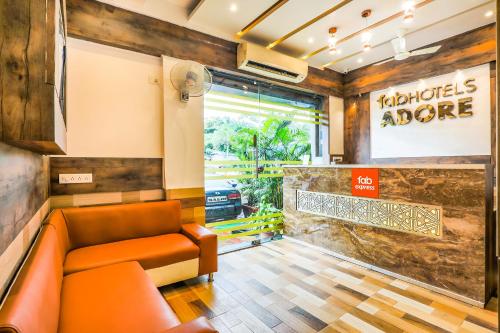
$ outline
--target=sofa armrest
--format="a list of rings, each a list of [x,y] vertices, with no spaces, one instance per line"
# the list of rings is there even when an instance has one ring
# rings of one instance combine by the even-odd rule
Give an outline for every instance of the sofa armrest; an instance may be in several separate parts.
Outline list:
[[[212,273],[217,271],[217,235],[213,233],[207,229],[195,223],[191,223],[187,224],[182,224],[181,232],[197,245],[200,249],[200,259],[199,270],[198,275],[202,275]]]
[[[217,333],[218,331],[214,329],[205,317],[201,317],[186,323],[176,326],[165,331],[162,333]]]

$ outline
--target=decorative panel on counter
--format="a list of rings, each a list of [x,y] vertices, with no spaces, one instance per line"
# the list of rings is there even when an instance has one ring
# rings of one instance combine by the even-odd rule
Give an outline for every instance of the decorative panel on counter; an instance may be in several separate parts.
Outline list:
[[[492,180],[491,167],[487,165],[383,166],[379,168],[379,199],[351,197],[351,176],[354,166],[340,166],[310,167],[286,167],[284,179],[284,215],[285,235],[323,248],[354,260],[421,284],[477,305],[485,303],[489,298],[493,280],[491,273],[493,265],[492,212]],[[358,201],[368,205],[368,201],[399,206],[398,220],[404,225],[368,218],[363,219],[362,214],[370,214],[371,207],[367,206],[364,213],[355,209]],[[420,207],[429,211],[419,213],[429,214],[428,225],[421,224],[415,229],[409,225],[417,220],[404,219],[404,211],[411,216],[410,207]],[[339,205],[333,198],[318,200],[314,203],[297,202],[297,197],[312,193],[317,196],[337,196],[345,204]],[[426,233],[425,228],[433,224],[436,235]],[[380,207],[373,207],[380,218]],[[436,214],[440,214],[439,219],[431,220]],[[350,205],[343,201],[352,201]]]
[[[0,2],[0,20],[3,29],[0,29],[0,37],[2,48],[0,55],[0,70],[2,78],[0,85],[0,140],[10,144],[44,154],[64,154],[66,149],[65,102],[65,25],[64,12],[65,4],[64,0],[6,0]]]

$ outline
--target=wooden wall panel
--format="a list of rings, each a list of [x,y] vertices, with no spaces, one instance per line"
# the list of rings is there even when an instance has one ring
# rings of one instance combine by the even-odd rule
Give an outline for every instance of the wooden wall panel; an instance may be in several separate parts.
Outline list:
[[[370,149],[370,131],[369,94],[365,94],[360,97],[352,97],[344,100],[344,162],[349,163],[369,163]]]
[[[61,117],[56,117],[60,112],[55,100],[56,94],[53,80],[54,72],[54,63],[49,54],[55,44],[55,34],[54,25],[47,22],[54,22],[56,0],[49,1],[29,0],[6,0],[0,2],[0,21],[2,25],[0,32],[0,71],[1,75],[0,86],[0,140],[19,147],[42,153],[64,154],[65,146],[65,139],[57,140],[60,136],[64,137],[64,133],[60,133],[66,127]]]
[[[163,21],[92,0],[67,0],[68,32],[69,36],[156,56],[166,55],[176,58],[193,60],[215,68],[246,74],[236,69],[236,43],[225,40]],[[342,96],[343,75],[332,70],[321,70],[310,67],[308,77],[302,82],[294,86],[325,95]]]
[[[345,149],[344,162],[351,164],[404,164],[433,163],[495,163],[496,149],[496,57],[495,53],[496,45],[495,25],[489,25],[437,43],[443,45],[442,49],[433,55],[411,58],[404,61],[395,61],[377,66],[368,66],[349,73],[345,76],[345,84],[344,88],[345,96],[344,106],[345,110],[344,121],[344,141]],[[369,92],[413,81],[424,78],[441,75],[461,69],[475,66],[490,62],[491,108],[491,119],[492,155],[482,156],[464,156],[370,159],[370,109]]]
[[[347,97],[374,91],[424,78],[431,77],[482,64],[491,62],[496,60],[496,42],[495,23],[467,32],[430,45],[428,46],[442,45],[441,49],[434,54],[424,56],[412,57],[402,61],[393,61],[377,66],[371,65],[352,71],[345,75],[344,82],[344,96]]]
[[[100,158],[74,157],[60,158],[54,157],[50,159],[50,192],[51,196],[103,192],[126,192],[131,191],[160,189],[163,187],[162,178],[162,158]],[[92,173],[94,182],[86,184],[59,184],[59,173]]]
[[[31,152],[0,143],[0,253],[1,255],[42,206],[48,198],[48,158]]]
[[[205,189],[202,187],[198,188],[190,188],[168,189],[166,191],[166,200],[180,200],[182,209],[181,215],[181,219],[183,223],[197,223],[201,225],[205,225]]]

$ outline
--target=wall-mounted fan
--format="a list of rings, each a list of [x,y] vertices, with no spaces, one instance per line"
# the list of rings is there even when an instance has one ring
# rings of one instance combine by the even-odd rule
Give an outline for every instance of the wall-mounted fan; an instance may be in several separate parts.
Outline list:
[[[423,55],[430,54],[437,52],[441,47],[441,45],[421,49],[412,51],[407,50],[405,35],[405,30],[402,29],[398,31],[398,37],[391,40],[391,43],[395,53],[394,57],[375,64],[376,65],[380,65],[388,62],[394,60],[404,60],[410,57]]]
[[[198,97],[202,96],[210,90],[212,85],[212,75],[205,66],[193,61],[180,61],[173,66],[170,75],[171,82],[174,88],[180,92],[180,100],[183,102],[188,102],[190,97]]]

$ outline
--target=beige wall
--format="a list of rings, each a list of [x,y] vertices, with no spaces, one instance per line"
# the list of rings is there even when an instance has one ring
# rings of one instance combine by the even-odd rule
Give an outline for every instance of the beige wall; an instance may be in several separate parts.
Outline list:
[[[164,167],[165,171],[164,178],[166,189],[194,188],[204,187],[204,127],[203,104],[203,97],[190,98],[189,103],[184,103],[179,100],[179,92],[173,88],[170,79],[170,73],[171,69],[179,60],[174,58],[163,56],[164,90],[164,144],[165,152]]]
[[[160,58],[80,40],[68,38],[67,106],[68,156],[89,157],[163,157],[163,113],[161,81],[162,69]]]

